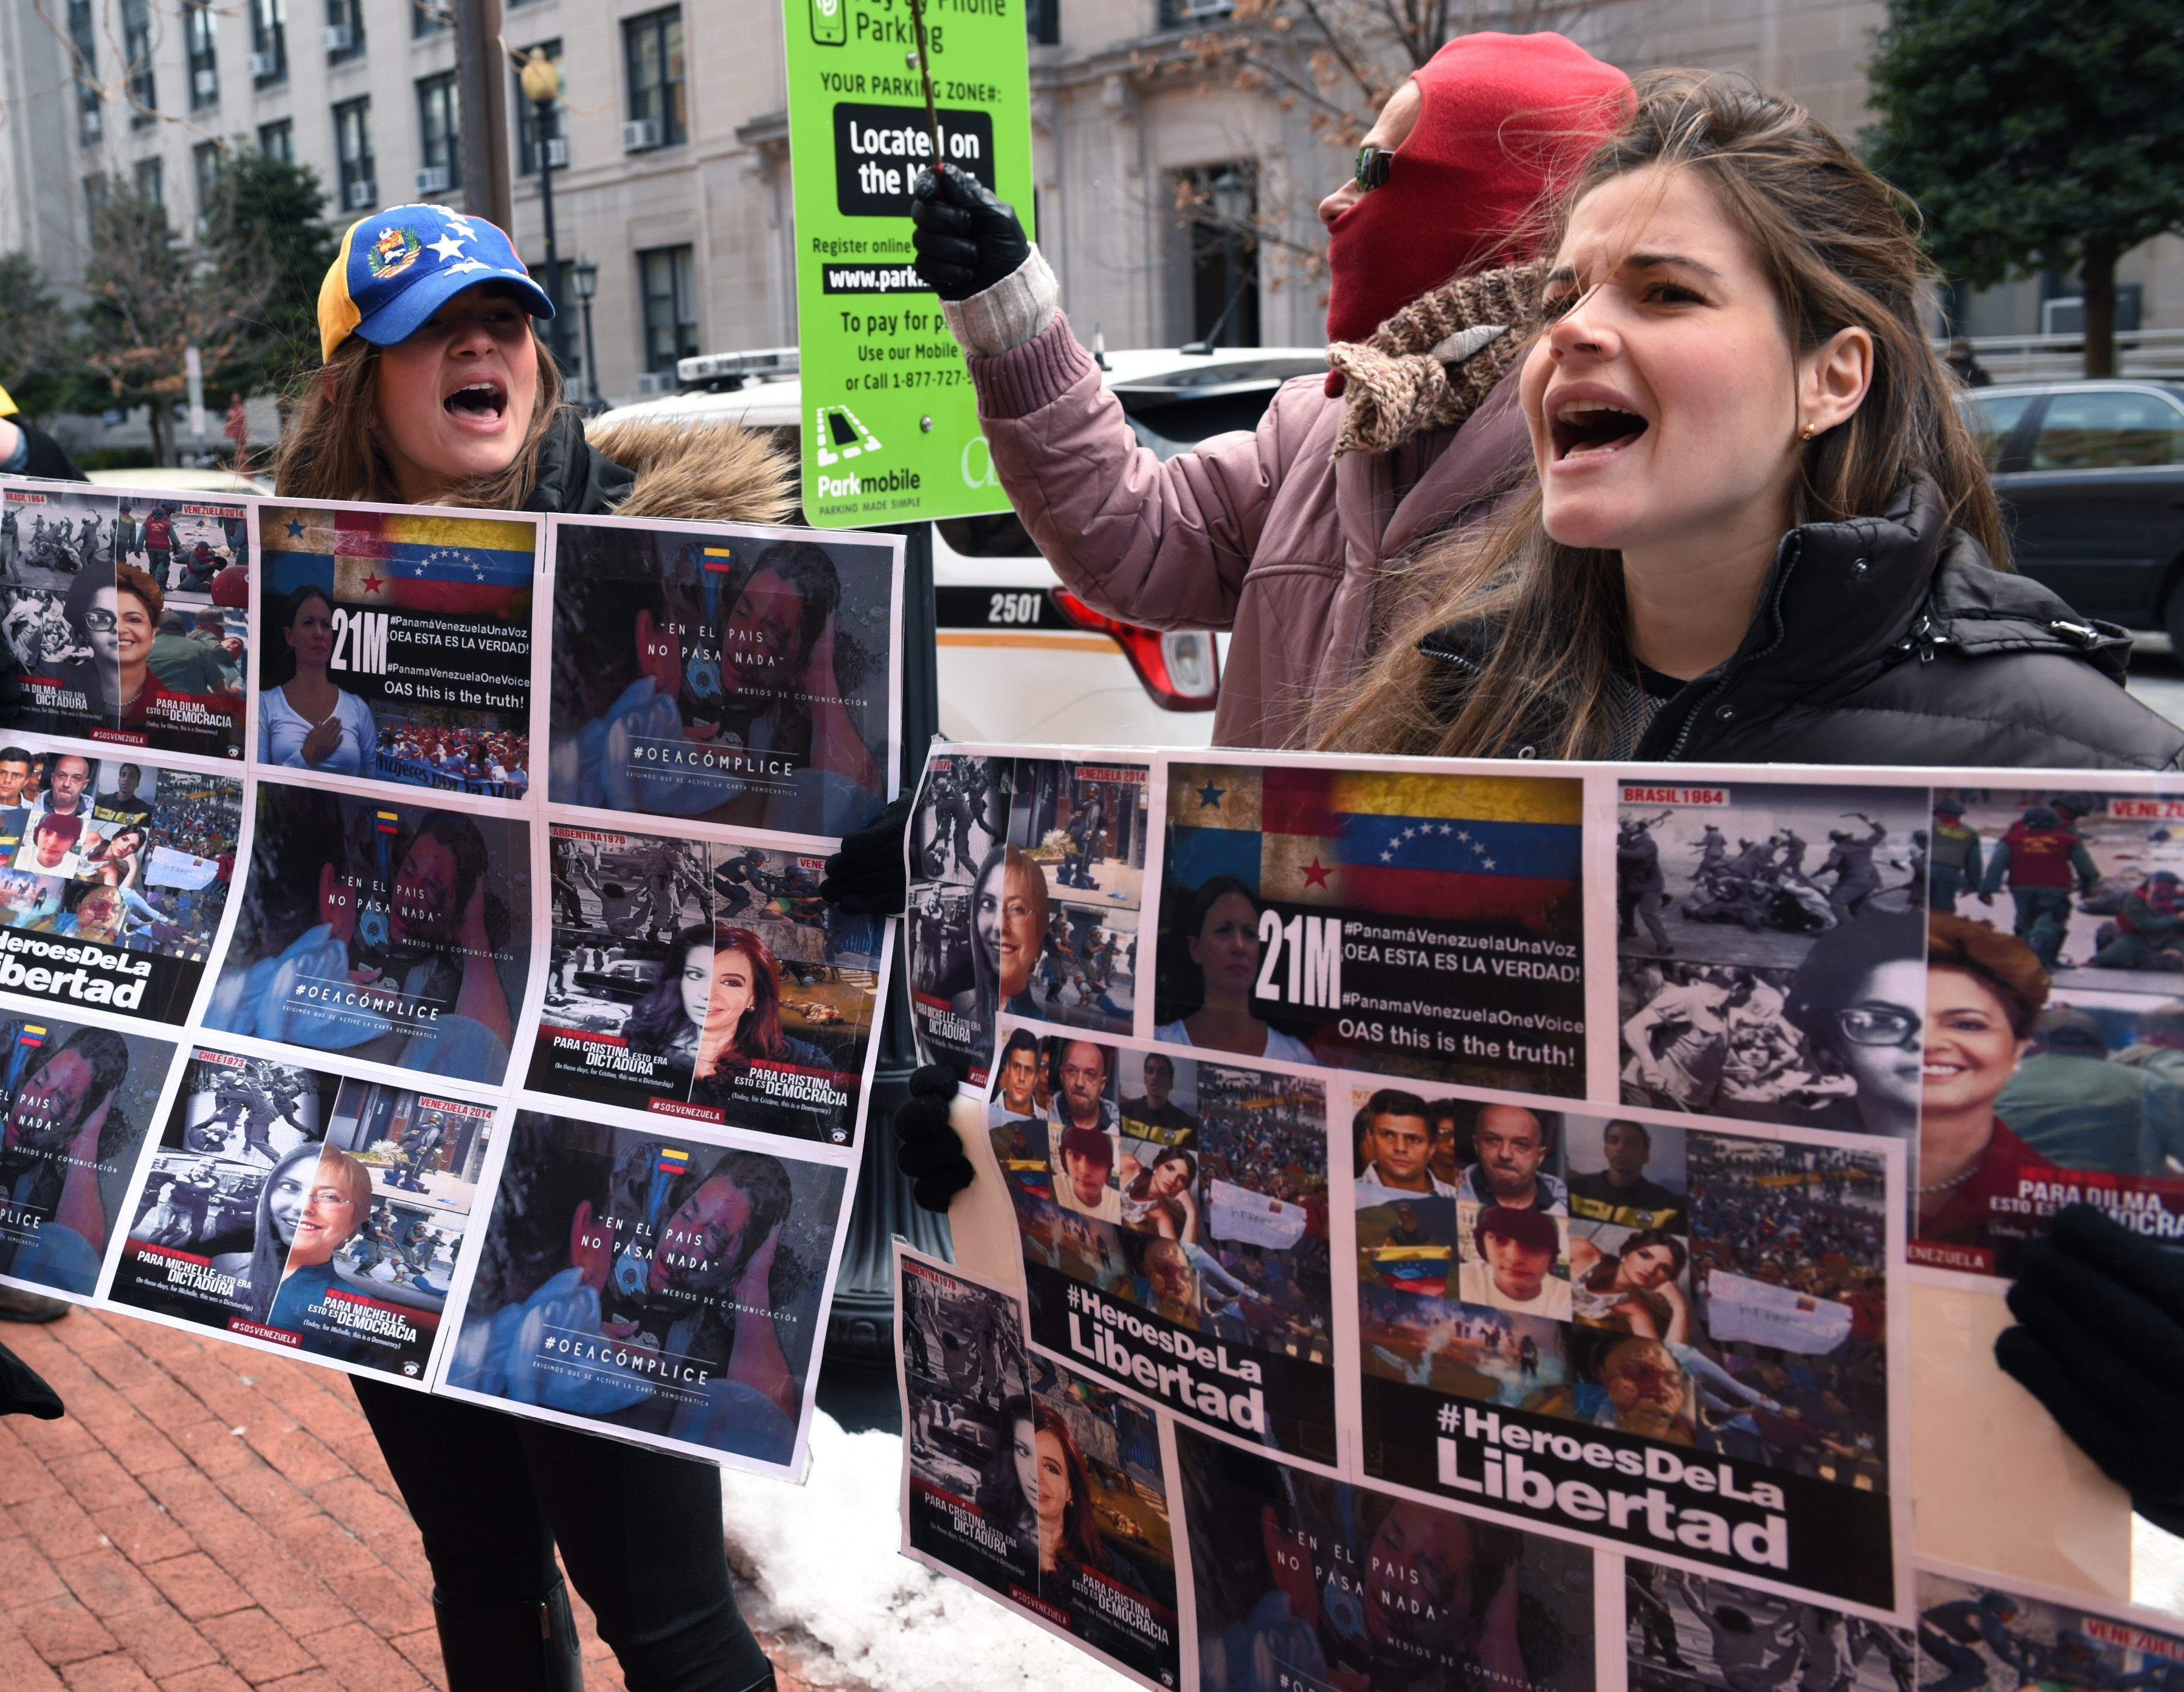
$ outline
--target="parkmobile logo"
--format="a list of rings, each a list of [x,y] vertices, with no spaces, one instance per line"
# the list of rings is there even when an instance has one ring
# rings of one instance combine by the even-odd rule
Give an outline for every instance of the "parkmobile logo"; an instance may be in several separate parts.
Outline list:
[[[861,495],[916,491],[922,482],[916,471],[900,468],[876,476],[850,469],[833,476],[823,473],[830,467],[859,459],[870,459],[879,454],[883,444],[846,405],[827,405],[816,408],[814,427],[815,458],[819,471],[817,493],[820,498],[855,498]]]

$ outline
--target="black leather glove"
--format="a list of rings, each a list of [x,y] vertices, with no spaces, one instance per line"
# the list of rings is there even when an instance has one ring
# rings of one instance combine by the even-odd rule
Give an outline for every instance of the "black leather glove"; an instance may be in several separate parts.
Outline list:
[[[944,301],[958,302],[985,291],[1018,269],[1029,256],[1030,244],[1011,206],[996,198],[978,179],[958,169],[922,167],[914,184],[912,205],[914,270]]]
[[[895,916],[905,911],[907,893],[905,839],[913,800],[907,793],[888,804],[869,825],[844,837],[840,849],[825,860],[825,875],[818,888],[822,899],[850,915]]]
[[[1996,1341],[1997,1362],[2045,1405],[2059,1424],[2110,1479],[2130,1492],[2135,1510],[2170,1533],[2184,1533],[2184,1259],[2122,1227],[2093,1205],[2079,1204],[2061,1210],[2047,1237],[2024,1248],[2007,1303],[2021,1326],[2005,1330]]]
[[[894,1113],[894,1127],[900,1145],[897,1165],[914,1182],[912,1196],[920,1207],[933,1212],[946,1212],[955,1194],[971,1184],[975,1172],[949,1121],[949,1107],[957,1091],[954,1073],[941,1065],[927,1065],[913,1071],[908,1083],[911,1096]]]
[[[63,1401],[42,1378],[4,1346],[0,1346],[0,1416],[22,1414],[46,1421],[60,1418],[64,1413]]]

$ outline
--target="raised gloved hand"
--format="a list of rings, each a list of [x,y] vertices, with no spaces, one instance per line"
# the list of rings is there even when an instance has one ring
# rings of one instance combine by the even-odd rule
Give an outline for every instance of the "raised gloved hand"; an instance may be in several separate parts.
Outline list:
[[[927,1065],[912,1072],[908,1083],[911,1097],[894,1112],[894,1125],[900,1146],[897,1162],[905,1174],[913,1178],[913,1198],[922,1209],[945,1213],[954,1195],[971,1184],[975,1172],[949,1119],[950,1105],[957,1093],[954,1074],[943,1066]]]
[[[943,301],[958,302],[983,292],[1019,269],[1030,255],[1031,246],[1012,207],[995,198],[980,181],[960,169],[922,167],[914,183],[912,208],[914,269]]]
[[[905,842],[912,802],[911,795],[905,793],[888,804],[869,825],[844,837],[840,849],[827,859],[819,892],[822,899],[850,915],[895,916],[905,910],[907,892]]]
[[[1997,1363],[2044,1405],[2059,1425],[2113,1481],[2131,1493],[2134,1509],[2170,1533],[2184,1533],[2184,1259],[2124,1227],[2092,1205],[2080,1203],[2060,1211],[2048,1236],[2024,1249],[2007,1302],[2021,1326],[2005,1330],[1995,1342]]]

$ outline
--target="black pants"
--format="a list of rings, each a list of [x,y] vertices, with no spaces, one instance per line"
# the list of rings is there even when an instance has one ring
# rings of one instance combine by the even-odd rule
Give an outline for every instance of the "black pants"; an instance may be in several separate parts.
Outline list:
[[[738,1611],[726,1561],[718,1469],[709,1464],[353,1377],[356,1395],[421,1532],[441,1603],[453,1612],[542,1600],[556,1583],[556,1544],[575,1588],[594,1611],[599,1634],[615,1651],[631,1692],[743,1692],[766,1681],[771,1667]]]

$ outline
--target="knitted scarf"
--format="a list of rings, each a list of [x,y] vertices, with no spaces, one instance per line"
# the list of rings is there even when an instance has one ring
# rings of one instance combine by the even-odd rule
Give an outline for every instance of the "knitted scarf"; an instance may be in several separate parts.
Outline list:
[[[1384,322],[1365,342],[1334,342],[1326,357],[1348,400],[1333,450],[1335,458],[1348,451],[1385,452],[1427,429],[1452,426],[1465,420],[1507,372],[1536,321],[1542,265],[1534,263],[1502,268],[1462,278],[1425,294]]]

